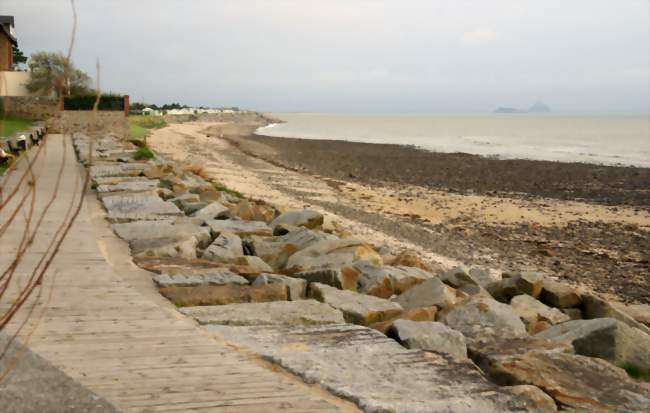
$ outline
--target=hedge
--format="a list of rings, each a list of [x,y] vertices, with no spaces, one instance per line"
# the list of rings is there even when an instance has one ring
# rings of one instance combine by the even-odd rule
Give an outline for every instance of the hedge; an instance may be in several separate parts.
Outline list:
[[[85,96],[70,96],[64,98],[64,110],[93,110],[96,99],[96,95],[87,95]],[[117,95],[102,95],[98,106],[98,110],[111,111],[124,111],[124,97]]]

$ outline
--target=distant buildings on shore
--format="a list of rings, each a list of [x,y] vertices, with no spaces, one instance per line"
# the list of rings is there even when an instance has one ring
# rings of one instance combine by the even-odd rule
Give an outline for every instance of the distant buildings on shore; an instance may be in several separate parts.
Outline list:
[[[493,112],[498,113],[547,113],[551,112],[551,108],[542,102],[538,101],[527,110],[508,107],[499,107]]]
[[[188,115],[211,114],[231,114],[241,112],[238,108],[217,109],[203,108],[198,108],[190,107],[175,109],[156,109],[149,107],[145,107],[147,108],[142,109],[142,115],[149,116],[179,115]]]

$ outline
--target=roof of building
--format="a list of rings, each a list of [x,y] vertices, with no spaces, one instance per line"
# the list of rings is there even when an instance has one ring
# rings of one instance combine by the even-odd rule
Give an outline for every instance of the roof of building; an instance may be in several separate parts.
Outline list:
[[[0,16],[0,27],[2,28],[2,32],[6,35],[13,44],[17,46],[18,43],[16,38],[12,32],[12,28],[14,27],[14,16]]]

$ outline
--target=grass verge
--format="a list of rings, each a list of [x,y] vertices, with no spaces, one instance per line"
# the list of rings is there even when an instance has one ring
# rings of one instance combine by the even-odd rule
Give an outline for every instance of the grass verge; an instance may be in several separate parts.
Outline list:
[[[26,129],[32,125],[32,121],[24,119],[14,118],[9,118],[7,119],[0,119],[0,136],[8,137],[14,134],[15,132]]]
[[[136,139],[143,139],[149,134],[150,130],[154,129],[158,129],[166,126],[167,124],[162,116],[150,116],[134,115],[128,117],[130,132],[131,136]]]

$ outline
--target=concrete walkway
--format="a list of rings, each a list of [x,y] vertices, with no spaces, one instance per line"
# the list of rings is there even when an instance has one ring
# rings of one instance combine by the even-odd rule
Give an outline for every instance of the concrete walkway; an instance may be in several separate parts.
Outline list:
[[[310,386],[254,356],[216,339],[181,315],[156,293],[148,274],[132,266],[125,244],[115,237],[104,223],[101,208],[89,194],[83,209],[46,276],[43,295],[21,336],[29,332],[47,300],[51,285],[55,283],[49,306],[28,344],[32,350],[90,389],[125,411],[157,412],[162,411],[267,412],[323,412],[358,411],[354,406],[332,396],[318,387]],[[75,158],[70,140],[59,135],[51,135],[37,165],[35,220],[52,196],[59,167],[64,166],[62,181],[56,199],[45,216],[36,238],[15,275],[10,289],[0,301],[0,309],[6,309],[15,296],[16,288],[24,284],[63,220],[76,192],[75,186],[80,180],[80,170]],[[0,268],[3,272],[13,258],[25,225],[25,214],[21,214],[0,239]],[[25,184],[11,203],[0,212],[0,224],[7,221],[8,215],[29,186]],[[26,316],[33,299],[11,323],[6,332],[11,335]],[[16,184],[16,175],[2,183],[4,197]],[[23,210],[29,209],[29,198]]]

